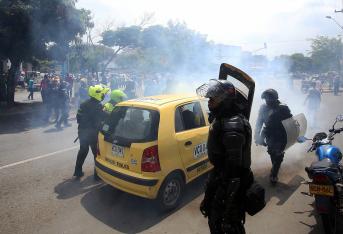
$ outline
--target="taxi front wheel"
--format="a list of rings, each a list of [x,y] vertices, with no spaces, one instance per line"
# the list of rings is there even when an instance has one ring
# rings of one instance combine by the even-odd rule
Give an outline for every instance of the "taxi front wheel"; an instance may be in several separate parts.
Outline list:
[[[166,211],[171,210],[175,208],[180,204],[185,184],[183,178],[178,174],[172,174],[167,177],[162,184],[159,191],[157,202],[160,209]]]

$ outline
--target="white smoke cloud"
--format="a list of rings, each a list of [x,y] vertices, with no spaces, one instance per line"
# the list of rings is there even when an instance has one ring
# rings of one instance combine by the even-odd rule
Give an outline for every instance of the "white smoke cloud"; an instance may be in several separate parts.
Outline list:
[[[309,43],[306,39],[314,37],[318,35],[325,35],[334,36],[340,33],[340,29],[334,23],[324,17],[327,15],[333,15],[334,10],[342,7],[340,2],[336,0],[299,0],[295,1],[283,0],[267,0],[255,1],[251,0],[239,1],[231,0],[197,1],[193,0],[185,1],[180,0],[168,1],[149,0],[145,1],[131,0],[120,1],[104,0],[95,1],[91,0],[80,0],[77,6],[88,8],[94,12],[96,22],[106,22],[110,17],[120,23],[133,24],[146,12],[155,12],[155,18],[154,23],[159,24],[166,24],[170,19],[182,21],[186,22],[189,27],[208,35],[208,37],[216,42],[241,46],[245,49],[250,50],[255,50],[262,47],[264,42],[268,44],[268,49],[262,52],[270,57],[281,54],[297,52],[305,52],[309,47]],[[342,14],[334,14],[339,22],[343,22]]]

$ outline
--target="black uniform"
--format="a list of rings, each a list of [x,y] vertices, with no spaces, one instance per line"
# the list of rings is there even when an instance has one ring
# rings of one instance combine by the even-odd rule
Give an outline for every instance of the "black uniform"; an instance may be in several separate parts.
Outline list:
[[[260,108],[258,118],[256,124],[255,134],[255,138],[256,142],[260,144],[264,144],[267,146],[267,150],[271,158],[272,166],[271,177],[277,178],[278,173],[282,162],[284,157],[284,152],[287,142],[287,136],[284,128],[281,121],[292,117],[291,111],[288,106],[277,101],[275,105],[269,105],[263,104]]]
[[[244,227],[245,211],[243,201],[246,191],[253,182],[253,175],[250,169],[251,163],[251,128],[247,119],[242,115],[237,112],[232,111],[216,115],[212,115],[213,121],[211,124],[208,139],[208,154],[210,162],[214,165],[214,170],[210,173],[206,188],[204,200],[201,205],[202,212],[208,215],[208,220],[211,233],[245,233]]]
[[[60,86],[58,90],[58,100],[56,100],[58,103],[58,107],[60,114],[58,121],[57,119],[56,127],[59,128],[60,128],[62,123],[65,125],[63,126],[69,126],[68,120],[69,114],[69,101],[70,103],[69,95],[69,91],[67,87],[66,82],[63,82]]]
[[[82,176],[82,167],[90,147],[95,158],[96,157],[97,139],[98,132],[100,128],[101,122],[105,117],[106,115],[103,110],[101,102],[93,98],[90,98],[81,104],[77,114],[78,130],[78,135],[80,143],[80,149],[78,153],[77,158],[75,169],[74,176]]]

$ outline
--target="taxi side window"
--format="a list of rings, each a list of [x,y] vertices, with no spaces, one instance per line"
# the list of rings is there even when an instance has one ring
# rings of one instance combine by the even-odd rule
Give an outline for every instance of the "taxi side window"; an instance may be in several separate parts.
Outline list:
[[[199,102],[196,102],[188,104],[181,106],[180,106],[176,109],[175,116],[175,132],[179,132],[205,126],[205,122],[202,110]]]

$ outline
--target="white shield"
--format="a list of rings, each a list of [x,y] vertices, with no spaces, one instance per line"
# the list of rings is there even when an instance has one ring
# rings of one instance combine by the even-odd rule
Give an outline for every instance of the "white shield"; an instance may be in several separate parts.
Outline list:
[[[287,144],[285,149],[287,149],[296,143],[299,136],[304,136],[306,132],[307,128],[307,121],[305,115],[302,113],[282,121],[282,123],[286,132],[287,136]]]

